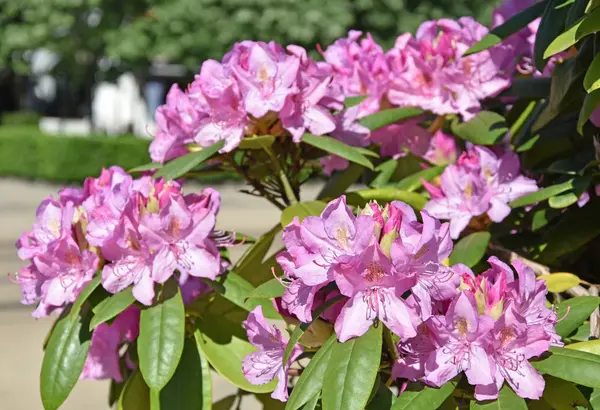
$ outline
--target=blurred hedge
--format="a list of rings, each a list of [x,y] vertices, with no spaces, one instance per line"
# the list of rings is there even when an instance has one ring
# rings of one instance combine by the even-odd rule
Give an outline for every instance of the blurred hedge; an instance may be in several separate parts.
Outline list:
[[[103,167],[118,165],[125,169],[129,169],[149,162],[148,151],[149,141],[129,136],[114,138],[103,136],[80,137],[50,136],[42,134],[36,127],[28,126],[1,126],[0,131],[0,176],[10,176],[47,181],[68,182],[81,182],[88,176],[97,176]]]

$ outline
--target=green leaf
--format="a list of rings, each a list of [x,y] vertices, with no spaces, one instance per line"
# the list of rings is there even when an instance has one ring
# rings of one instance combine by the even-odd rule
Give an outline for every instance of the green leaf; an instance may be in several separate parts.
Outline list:
[[[542,209],[533,213],[532,222],[532,231],[536,231],[544,227],[553,220],[560,215],[560,211],[553,209]]]
[[[205,313],[197,322],[197,326],[199,331],[194,334],[199,347],[208,361],[216,371],[236,386],[247,391],[257,393],[263,393],[270,392],[274,389],[276,381],[263,385],[254,385],[248,382],[243,375],[242,370],[242,360],[249,354],[257,350],[247,341],[245,332],[241,325],[232,322],[219,315],[215,315],[210,313]]]
[[[577,202],[580,197],[571,192],[563,194],[549,198],[548,203],[551,208],[556,209],[562,209],[570,206]]]
[[[455,121],[451,124],[451,128],[454,134],[463,139],[479,145],[492,145],[497,143],[505,136],[508,131],[508,127],[504,118],[499,114],[489,111],[480,111],[474,118],[467,122],[461,123]]]
[[[216,402],[212,405],[212,410],[232,410],[232,408],[237,399],[237,395],[230,395]]]
[[[75,312],[77,313],[82,309],[83,305],[97,288],[100,284],[101,280],[101,275],[97,274],[84,288],[79,295],[71,308],[71,312]]]
[[[561,34],[564,29],[565,23],[569,9],[570,8],[563,5],[563,0],[559,1],[552,0],[548,2],[535,37],[534,52],[534,60],[536,68],[542,72],[549,57],[546,57],[544,53],[547,48],[556,37]]]
[[[404,178],[399,182],[395,184],[395,188],[406,191],[411,192],[419,188],[423,185],[422,180],[430,181],[432,179],[442,174],[446,167],[447,166],[437,166],[423,170]]]
[[[299,221],[302,222],[306,216],[316,216],[320,215],[327,205],[324,201],[311,201],[309,202],[301,202],[290,206],[284,210],[281,215],[281,226],[285,227],[293,221],[294,217],[298,217]]]
[[[129,288],[110,296],[102,301],[93,308],[94,315],[90,323],[90,330],[94,329],[101,324],[106,322],[112,319],[122,312],[134,303],[135,299],[132,294],[132,289],[130,286]]]
[[[574,2],[570,8],[565,22],[565,27],[570,27],[586,14],[586,9],[589,3],[589,0],[574,0]]]
[[[550,376],[546,376],[546,385],[541,399],[550,405],[553,410],[571,410],[579,406],[589,409],[590,407],[590,403],[576,386],[569,382]]]
[[[600,355],[600,340],[591,340],[589,341],[584,341],[567,345],[564,347],[567,349],[577,350],[597,355]]]
[[[596,8],[575,23],[564,32],[558,36],[549,44],[544,53],[543,57],[548,58],[562,51],[566,50],[577,43],[581,39],[586,36],[600,30],[600,8]]]
[[[408,409],[431,410],[438,409],[441,404],[450,396],[455,389],[457,382],[449,381],[439,388],[436,388],[423,385],[418,385],[414,383],[410,384],[408,388],[397,398],[391,410],[410,410]]]
[[[117,410],[150,410],[150,391],[143,378],[139,370],[136,370],[129,378],[127,381],[117,404]]]
[[[419,210],[423,208],[427,202],[427,199],[422,195],[417,193],[401,190],[394,188],[381,188],[379,189],[369,189],[358,191],[349,192],[346,196],[348,205],[361,206],[365,206],[370,201],[376,201],[380,203],[388,203],[397,200],[405,202],[416,210]]]
[[[557,316],[562,319],[555,326],[556,333],[563,338],[567,337],[587,320],[592,313],[600,304],[600,297],[590,296],[581,296],[568,299],[558,304],[557,309]]]
[[[563,292],[567,290],[580,284],[582,280],[577,276],[571,273],[560,273],[555,273],[541,276],[539,279],[545,281],[547,287],[550,292],[554,292],[558,293]]]
[[[222,295],[226,299],[249,312],[259,305],[263,306],[263,312],[265,317],[273,319],[281,319],[281,316],[277,313],[270,300],[266,300],[247,297],[255,290],[254,286],[234,271],[230,271],[225,275],[218,277],[216,282],[210,281],[206,282],[218,293]]]
[[[271,277],[271,271],[270,266],[264,266],[269,261],[264,261],[267,254],[273,243],[275,236],[278,235],[282,228],[281,224],[277,223],[273,228],[261,236],[243,255],[232,270],[236,272],[253,286],[256,286],[264,282],[266,278]]]
[[[358,105],[364,100],[368,97],[366,96],[354,96],[352,97],[346,97],[344,101],[344,106],[347,108]]]
[[[296,410],[300,408],[312,398],[320,392],[324,380],[325,374],[330,358],[333,347],[336,345],[336,336],[334,333],[327,341],[316,353],[302,373],[295,386],[290,396],[286,405],[286,410]]]
[[[327,182],[317,197],[318,201],[329,198],[336,198],[343,194],[351,185],[360,179],[364,172],[364,167],[351,163],[345,170],[335,173]]]
[[[578,118],[577,127],[579,133],[582,134],[583,127],[590,118],[595,110],[597,109],[600,104],[600,89],[596,89],[586,95]]]
[[[127,171],[129,173],[138,173],[146,171],[149,171],[162,168],[164,166],[160,163],[151,162],[151,163],[146,164],[136,167],[133,168]]]
[[[600,373],[598,370],[600,367],[600,356],[580,351],[556,347],[550,347],[551,355],[537,362],[532,362],[533,366],[542,374],[546,374],[581,385],[596,388],[600,388]]]
[[[275,141],[276,137],[273,135],[255,135],[249,136],[243,138],[240,143],[236,149],[260,150],[272,146]]]
[[[377,328],[372,327],[362,336],[348,340],[344,343],[336,342],[332,349],[331,356],[326,371],[323,385],[322,400],[324,410],[362,410],[366,405],[376,378],[381,357],[382,339],[382,327],[381,323]]]
[[[600,410],[600,389],[594,389],[589,399],[591,405],[594,410]]]
[[[561,217],[559,222],[551,229],[547,235],[547,245],[539,256],[540,263],[551,264],[559,258],[583,246],[595,238],[600,234],[600,218],[597,218],[600,202],[593,200],[582,208],[572,207]]]
[[[40,390],[42,402],[45,410],[56,410],[63,404],[78,380],[83,369],[90,345],[91,335],[89,328],[90,315],[88,311],[83,312],[74,305],[68,314],[59,318],[49,339],[42,363],[40,378]]]
[[[461,239],[456,245],[450,256],[450,265],[461,263],[469,267],[475,266],[484,256],[491,237],[490,232],[476,232]]]
[[[516,97],[528,100],[537,100],[547,98],[550,92],[551,83],[551,79],[546,77],[541,77],[537,78],[531,77],[527,77],[521,78],[517,77],[512,80],[511,87],[503,92],[502,92],[501,96],[506,97]]]
[[[360,120],[360,124],[372,131],[377,130],[386,126],[397,122],[404,119],[415,117],[422,114],[424,110],[417,108],[404,107],[400,108],[396,108],[379,111]]]
[[[248,297],[249,298],[257,298],[270,299],[282,296],[285,290],[285,288],[282,284],[278,278],[274,278],[262,284],[252,291]]]
[[[317,406],[318,402],[320,398],[320,393],[316,393],[312,398],[310,398],[308,402],[303,406],[302,405],[302,410],[315,410]]]
[[[373,166],[368,158],[354,147],[346,144],[331,137],[325,136],[318,136],[306,133],[302,138],[302,142],[315,147],[328,153],[336,155],[349,161],[363,166],[372,170]]]
[[[392,409],[394,404],[397,400],[397,399],[393,392],[383,383],[379,383],[377,391],[364,410],[373,410],[388,409]]]
[[[509,386],[505,383],[500,392],[497,400],[480,402],[472,401],[470,407],[471,410],[527,410],[527,405],[524,399],[517,396]]]
[[[209,159],[219,151],[224,145],[224,141],[220,141],[208,147],[204,148],[199,151],[193,152],[177,158],[167,163],[159,170],[154,175],[155,178],[163,177],[167,180],[175,179],[185,175],[189,171],[201,164],[203,162]]]
[[[600,88],[600,52],[595,57],[587,71],[584,78],[584,86],[587,92],[590,93],[595,90]]]
[[[501,25],[493,29],[487,34],[477,43],[467,50],[464,56],[466,56],[488,49],[501,42],[513,34],[519,31],[532,21],[541,16],[544,11],[547,1],[537,3],[515,15]]]
[[[160,390],[168,383],[177,368],[184,346],[185,320],[185,313],[181,293],[178,286],[173,293],[172,282],[168,282],[165,286],[157,304],[142,310],[140,318],[140,329],[137,347],[140,370],[148,386],[154,390]]]
[[[535,192],[522,196],[509,203],[512,208],[522,207],[546,200],[550,198],[568,191],[581,188],[581,187],[589,185],[590,180],[589,177],[570,178],[568,181],[541,189]]]
[[[393,176],[396,171],[399,161],[394,159],[390,159],[378,165],[375,170],[379,174],[370,182],[369,186],[372,188],[381,188],[388,184],[388,183]]]
[[[160,392],[160,410],[210,410],[212,405],[211,390],[210,370],[207,366],[207,363],[203,363],[202,356],[194,339],[186,339],[185,341],[181,359],[173,376]]]

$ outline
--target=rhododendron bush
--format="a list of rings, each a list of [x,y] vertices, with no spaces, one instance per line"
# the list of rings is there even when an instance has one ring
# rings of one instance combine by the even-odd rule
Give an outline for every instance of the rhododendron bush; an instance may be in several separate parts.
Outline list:
[[[206,60],[192,83],[183,90],[174,85],[156,114],[157,130],[149,152],[153,163],[127,171],[114,166],[86,180],[82,188],[65,188],[41,202],[32,228],[17,240],[18,255],[27,264],[14,278],[35,318],[53,316],[55,323],[46,341],[41,373],[41,396],[45,409],[59,409],[79,379],[111,379],[109,402],[119,409],[244,409],[247,395],[255,394],[266,409],[310,410],[413,409],[600,409],[600,322],[597,272],[600,229],[597,134],[600,126],[600,45],[596,33],[600,28],[598,1],[511,1],[498,6],[490,29],[467,17],[424,22],[414,34],[400,34],[392,48],[385,50],[369,35],[354,31],[326,47],[316,46],[321,57],[313,58],[300,46],[250,41],[237,42],[221,61]],[[237,173],[248,185],[242,192],[262,198],[282,214],[280,222],[258,238],[217,229],[221,197],[215,188],[189,194],[183,185],[200,174]],[[215,371],[239,388],[239,393],[212,404],[211,373]],[[328,179],[317,198],[301,198],[301,186],[325,173]],[[237,262],[228,253],[234,245],[248,248]]]

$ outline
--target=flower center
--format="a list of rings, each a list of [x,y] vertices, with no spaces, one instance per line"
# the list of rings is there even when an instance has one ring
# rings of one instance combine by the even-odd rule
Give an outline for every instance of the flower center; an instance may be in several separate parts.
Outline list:
[[[508,328],[503,328],[500,334],[499,338],[502,345],[506,345],[512,341],[517,337],[513,328],[510,328],[506,327]]]
[[[340,244],[345,248],[349,247],[348,246],[348,235],[349,237],[348,230],[344,227],[342,227],[337,229],[335,233],[335,237]]]
[[[470,328],[470,324],[466,318],[461,317],[456,321],[455,326],[456,328],[462,336],[466,336]]]
[[[375,262],[370,262],[365,272],[365,279],[369,281],[370,282],[376,282],[380,280],[385,274],[383,267],[379,264]]]
[[[258,79],[262,82],[267,82],[265,81],[269,80],[269,72],[266,66],[262,64],[258,71],[257,75]]]
[[[173,236],[177,236],[177,235],[181,230],[181,221],[177,218],[173,217],[169,223],[168,232]]]

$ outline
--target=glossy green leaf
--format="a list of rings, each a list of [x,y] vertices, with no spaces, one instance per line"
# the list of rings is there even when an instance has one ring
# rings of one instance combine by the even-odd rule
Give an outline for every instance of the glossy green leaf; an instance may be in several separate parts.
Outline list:
[[[286,405],[286,410],[297,410],[310,401],[314,396],[319,394],[324,380],[325,374],[330,358],[333,347],[336,343],[336,335],[332,335],[322,347],[318,350],[302,373],[295,386],[290,396]]]
[[[522,207],[546,200],[552,197],[574,189],[574,185],[580,184],[580,182],[575,182],[575,177],[565,182],[547,187],[544,188],[537,191],[520,197],[516,199],[508,204],[513,208]],[[584,183],[586,181],[580,180]]]
[[[237,399],[237,395],[230,395],[216,402],[212,405],[212,410],[234,410],[233,404],[234,405]]]
[[[469,121],[463,123],[453,122],[451,126],[453,133],[464,140],[480,145],[492,145],[497,143],[505,136],[508,131],[508,127],[504,118],[500,115],[494,112],[488,111],[480,111],[474,118]]]
[[[73,306],[68,314],[59,318],[49,339],[42,363],[40,378],[40,390],[42,402],[45,410],[56,410],[63,404],[80,377],[87,355],[90,346],[91,334],[89,330],[90,313],[86,308],[83,312]]]
[[[277,297],[281,297],[286,288],[281,284],[281,280],[277,278],[274,278],[262,284],[252,291],[248,297],[251,298],[255,298],[272,299]]]
[[[267,148],[273,145],[275,141],[276,137],[273,135],[254,135],[252,136],[248,136],[243,138],[237,148],[238,149],[257,150]]]
[[[370,201],[376,201],[382,204],[391,202],[397,200],[405,202],[416,210],[419,210],[423,208],[427,202],[427,200],[423,195],[413,192],[406,191],[393,188],[381,188],[377,189],[369,189],[350,192],[346,195],[348,204],[356,206],[364,206]]]
[[[203,362],[201,353],[194,339],[186,339],[185,341],[181,359],[173,376],[163,389],[159,392],[160,402],[160,410],[210,410],[212,405],[212,400],[210,370],[205,362]]]
[[[575,350],[591,353],[596,355],[600,355],[600,340],[592,340],[575,343],[570,344],[565,346],[565,348]]]
[[[381,188],[388,184],[390,180],[393,176],[396,171],[399,161],[394,159],[390,159],[383,162],[376,167],[375,170],[379,174],[370,182],[369,186],[372,188]]]
[[[545,376],[546,384],[543,395],[541,399],[550,405],[553,410],[572,410],[577,406],[581,406],[587,409],[590,408],[590,403],[576,386],[569,382],[550,376]]]
[[[585,352],[575,350],[556,347],[550,347],[551,355],[537,362],[532,362],[533,366],[542,374],[546,374],[581,385],[596,388],[600,388],[600,372],[597,370],[600,369],[600,356]]]
[[[562,319],[556,324],[555,329],[558,335],[564,338],[568,337],[573,332],[587,320],[591,314],[600,304],[600,297],[590,296],[582,296],[568,299],[558,304],[557,309],[557,316]]]
[[[553,273],[548,275],[544,275],[539,278],[545,282],[547,287],[550,292],[554,292],[558,293],[563,292],[567,290],[580,284],[582,280],[577,276],[571,273],[562,272],[560,273]]]
[[[512,389],[505,383],[499,394],[498,399],[493,401],[485,401],[479,402],[475,401],[471,401],[470,410],[527,410],[527,405],[525,400],[516,395]]]
[[[419,385],[414,383],[409,385],[403,393],[399,395],[394,404],[391,410],[410,410],[414,409],[431,410],[438,409],[441,405],[452,393],[455,389],[456,383],[452,381],[449,381],[439,388],[436,388],[423,385]]]
[[[274,241],[274,237],[278,235],[282,228],[281,224],[277,223],[269,231],[264,234],[250,247],[245,252],[232,270],[236,272],[253,286],[256,286],[264,282],[266,278],[271,277],[271,271],[270,266],[265,266],[265,258]]]
[[[533,213],[532,222],[532,231],[536,231],[544,227],[553,220],[560,215],[560,211],[553,209],[542,209]]]
[[[308,202],[301,202],[290,206],[284,210],[281,215],[281,226],[284,227],[288,225],[293,221],[294,217],[298,217],[300,223],[306,216],[316,216],[320,215],[325,208],[327,204],[322,201],[312,201]]]
[[[376,378],[381,357],[382,339],[382,324],[376,328],[372,327],[361,337],[351,339],[343,343],[336,342],[332,349],[331,356],[325,374],[322,396],[323,410],[362,410],[366,405]]]
[[[188,172],[213,156],[224,146],[224,141],[220,141],[208,147],[204,148],[199,151],[193,152],[177,158],[168,162],[160,169],[154,175],[155,178],[163,177],[167,180],[175,179],[183,176]]]
[[[82,308],[84,304],[89,298],[92,294],[99,286],[101,282],[101,275],[97,274],[84,288],[78,296],[73,305],[70,312],[79,312]]]
[[[591,0],[575,0],[569,9],[565,23],[565,27],[570,27],[586,14],[586,9],[590,1]]]
[[[132,288],[130,287],[122,291],[108,297],[96,305],[93,309],[94,315],[90,323],[90,330],[92,330],[101,324],[106,322],[112,319],[122,312],[134,303],[135,299],[132,294]]]
[[[511,87],[502,93],[501,96],[512,97],[516,97],[528,100],[537,100],[547,98],[550,92],[551,83],[551,79],[547,77],[523,77],[525,78],[517,77],[512,80]]]
[[[548,2],[540,23],[535,37],[534,50],[534,59],[535,65],[539,72],[544,70],[548,57],[544,54],[547,48],[554,39],[563,32],[565,26],[565,22],[568,14],[569,8],[564,6],[564,1],[555,1],[553,0]]]
[[[591,405],[593,409],[594,410],[600,410],[600,389],[594,389],[589,399]]]
[[[266,385],[254,385],[248,382],[243,375],[242,370],[242,361],[247,355],[257,350],[247,341],[246,332],[241,326],[226,319],[219,315],[215,315],[210,313],[206,313],[198,320],[197,325],[199,331],[194,334],[199,347],[208,361],[216,371],[236,386],[242,389],[250,392],[261,393],[270,392],[275,388],[276,380]]]
[[[564,32],[558,36],[549,44],[544,53],[544,58],[548,58],[562,51],[566,50],[577,43],[581,39],[586,36],[600,30],[600,8],[596,8],[575,23]]]
[[[360,120],[360,124],[372,131],[377,130],[391,124],[393,124],[401,120],[414,117],[422,114],[424,110],[417,108],[403,107],[401,108],[396,108],[383,110],[370,115]]]
[[[363,166],[370,169],[374,169],[370,160],[362,153],[353,147],[331,137],[325,136],[318,136],[306,133],[302,138],[302,142],[315,147],[328,153],[336,155],[349,161]]]
[[[150,410],[150,391],[143,378],[140,372],[137,369],[129,378],[126,383],[117,404],[117,410]]]
[[[549,206],[554,209],[561,209],[566,208],[576,203],[579,198],[574,192],[569,192],[564,194],[559,195],[549,198],[548,203]]]
[[[493,29],[467,51],[463,56],[467,56],[490,48],[506,39],[526,26],[535,19],[541,16],[544,11],[547,1],[537,3],[515,15],[501,25]]]
[[[461,239],[455,246],[453,251],[450,256],[450,265],[461,263],[469,267],[475,266],[484,256],[491,237],[490,232],[476,232]]]
[[[160,163],[151,162],[151,163],[146,164],[136,167],[133,168],[127,171],[129,173],[138,173],[146,171],[149,171],[162,168],[164,166]]]
[[[333,199],[338,197],[343,194],[349,187],[360,179],[364,172],[364,167],[351,163],[345,170],[335,173],[327,182],[317,197],[318,200],[322,200],[328,198]]]
[[[152,390],[160,390],[168,383],[177,368],[184,346],[185,320],[185,312],[180,290],[178,286],[171,286],[169,281],[163,289],[163,293],[155,305],[142,310],[140,318],[140,329],[137,347],[140,369],[146,383]]]
[[[442,174],[446,167],[444,166],[438,166],[429,168],[423,170],[404,178],[399,182],[395,184],[395,188],[406,191],[411,192],[423,186],[422,180],[429,181]]]
[[[550,231],[546,236],[547,244],[538,258],[542,264],[552,264],[560,257],[578,249],[600,235],[600,218],[597,218],[600,202],[593,200],[582,208],[572,207],[562,216],[560,220]]]
[[[379,383],[379,385],[376,384],[377,390],[372,398],[366,406],[365,410],[370,410],[391,409],[394,404],[397,400],[395,394],[383,383]]]
[[[353,97],[346,97],[344,101],[345,108],[349,108],[357,105],[367,98],[367,96],[355,96]]]
[[[310,398],[308,402],[302,406],[301,410],[315,410],[319,401],[320,397],[320,393],[316,393],[312,398]]]
[[[281,319],[281,317],[276,311],[271,301],[257,298],[248,298],[256,288],[253,285],[234,271],[227,272],[227,274],[217,278],[217,281],[207,281],[208,284],[218,293],[231,302],[247,311],[251,311],[258,305],[262,306],[265,317],[273,319]]]
[[[579,116],[577,124],[577,128],[580,133],[583,133],[583,127],[588,120],[590,119],[593,113],[600,105],[600,89],[596,89],[586,95]]]
[[[589,93],[595,90],[600,88],[600,52],[595,57],[587,71],[584,78],[584,86],[587,92]]]

